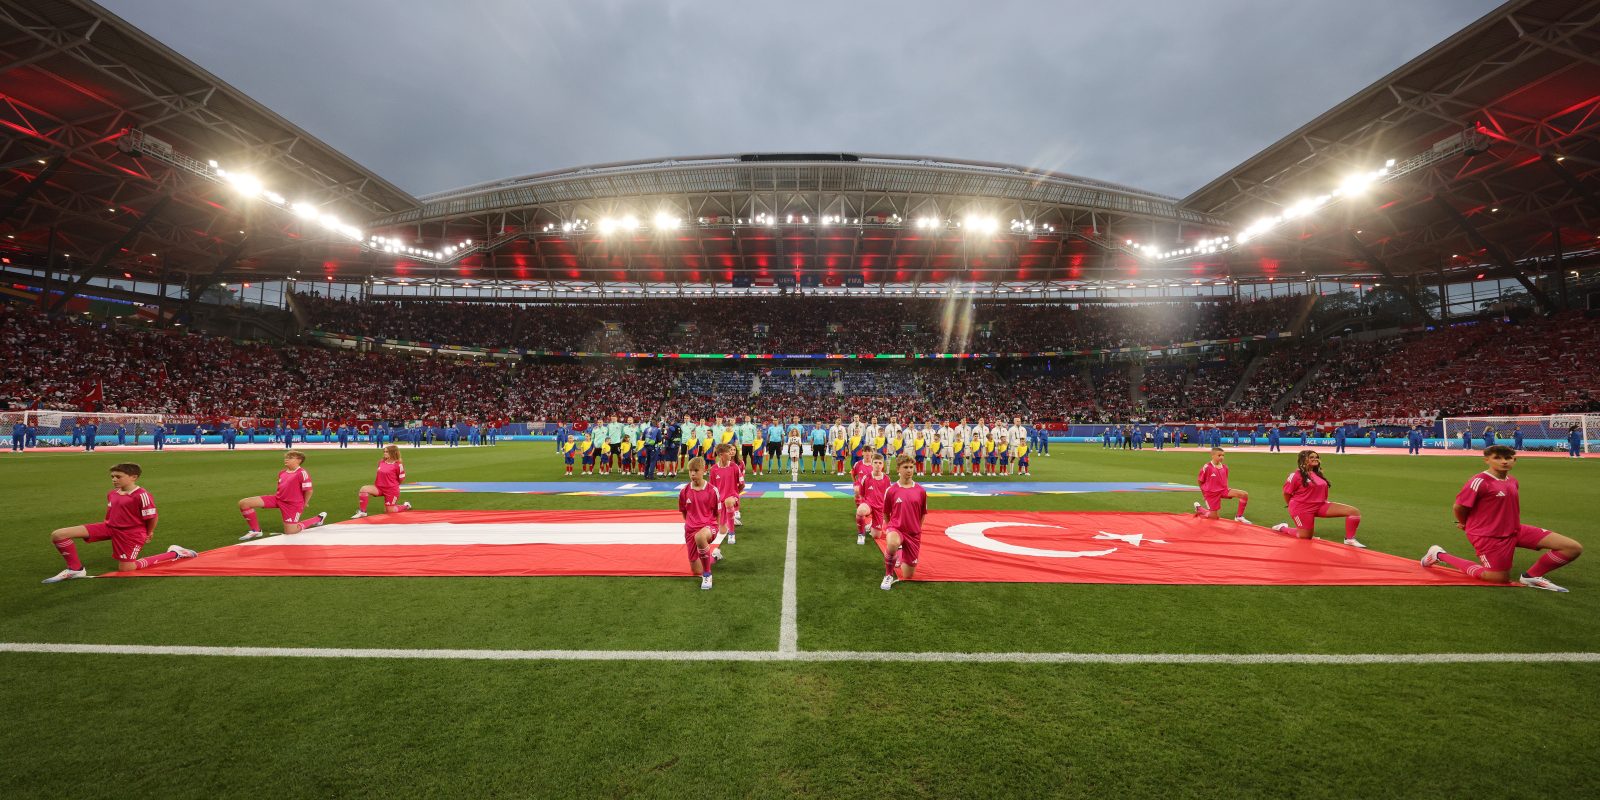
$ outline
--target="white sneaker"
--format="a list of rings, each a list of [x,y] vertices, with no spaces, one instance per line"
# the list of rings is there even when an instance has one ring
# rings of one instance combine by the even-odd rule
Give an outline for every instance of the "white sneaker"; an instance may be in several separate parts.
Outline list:
[[[1234,519],[1236,522],[1248,525],[1253,524],[1246,518],[1242,516],[1236,516]]]
[[[411,511],[412,505],[409,501],[402,503],[401,508],[406,511]]]
[[[742,525],[742,514],[740,511],[736,511],[734,517],[734,525],[737,526]]]
[[[890,590],[896,581],[895,577],[891,575],[885,575],[880,585],[880,589],[887,591]]]
[[[864,533],[858,533],[857,540],[857,545],[863,545],[867,542]]]
[[[1553,583],[1544,577],[1533,577],[1523,574],[1519,580],[1522,585],[1538,589],[1555,592],[1568,592],[1569,590]]]
[[[307,529],[320,526],[326,523],[328,515],[328,512],[320,512],[314,519],[313,523],[305,527]]]
[[[89,578],[86,569],[65,569],[51,577],[43,580],[40,583],[47,584],[51,584],[61,582],[67,580]]]
[[[1440,554],[1447,552],[1442,546],[1436,545],[1432,545],[1426,552],[1419,562],[1422,567],[1432,567],[1438,563]]]
[[[349,519],[358,519],[363,518],[368,516],[368,512],[362,511],[358,511]]]
[[[194,558],[199,554],[196,551],[176,545],[172,545],[167,548],[167,552],[174,553],[181,559]]]
[[[1272,526],[1272,530],[1286,534],[1292,533],[1290,526],[1286,523],[1280,523]]]
[[[1367,546],[1361,543],[1355,537],[1346,537],[1343,541],[1344,544],[1358,549],[1367,549]]]
[[[701,577],[700,590],[709,590],[713,588],[713,575],[706,575]]]
[[[261,531],[249,531],[238,538],[238,541],[247,541],[257,539],[263,537],[265,534]]]
[[[731,544],[736,543],[736,536],[734,532],[730,531],[726,537],[726,543]]]
[[[713,562],[719,562],[723,560],[723,556],[722,551],[718,548],[714,548],[712,555]]]
[[[1202,507],[1201,503],[1197,502],[1193,502],[1192,505],[1194,515],[1199,516],[1203,512],[1201,511]]]

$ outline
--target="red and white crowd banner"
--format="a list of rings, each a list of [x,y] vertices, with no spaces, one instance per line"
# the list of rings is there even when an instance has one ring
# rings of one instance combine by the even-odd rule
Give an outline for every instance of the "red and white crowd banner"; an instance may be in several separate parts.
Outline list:
[[[915,579],[927,581],[1227,585],[1485,585],[1454,570],[1422,568],[1416,560],[1319,539],[1301,540],[1260,527],[1224,520],[1201,520],[1186,514],[1120,512],[1046,512],[934,511],[925,518]]]
[[[327,525],[294,535],[275,535],[202,553],[198,558],[170,562],[152,570],[116,574],[130,576],[552,576],[569,575],[660,576],[689,574],[682,519],[675,511],[579,510],[551,511],[431,510],[379,515]]]

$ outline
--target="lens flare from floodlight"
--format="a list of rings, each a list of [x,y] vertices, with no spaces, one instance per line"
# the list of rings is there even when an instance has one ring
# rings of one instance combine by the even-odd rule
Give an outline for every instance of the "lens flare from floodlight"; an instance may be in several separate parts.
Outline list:
[[[248,174],[228,173],[225,178],[237,191],[248,197],[257,197],[263,190],[263,186],[260,180],[254,176]]]
[[[667,212],[663,211],[657,213],[654,218],[654,227],[658,230],[673,230],[679,228],[681,224],[681,220]]]
[[[303,219],[316,219],[320,214],[317,208],[313,205],[307,202],[296,202],[292,207],[292,210],[295,214]]]
[[[598,229],[601,235],[608,235],[614,231],[618,225],[617,221],[609,217],[602,217],[599,222]]]

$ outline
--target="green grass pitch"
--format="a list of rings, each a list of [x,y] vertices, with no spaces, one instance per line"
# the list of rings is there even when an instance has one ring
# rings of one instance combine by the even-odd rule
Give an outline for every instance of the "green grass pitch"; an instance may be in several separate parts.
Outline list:
[[[849,797],[921,796],[1428,797],[1579,796],[1593,789],[1600,764],[1600,664],[1140,665],[806,662],[487,661],[0,653],[0,797],[430,796]],[[82,581],[43,587],[38,581],[62,568],[48,531],[101,518],[110,464],[137,460],[163,514],[152,551],[173,543],[204,550],[231,544],[243,529],[234,501],[272,488],[279,452],[168,453],[49,453],[1,456],[0,642],[356,648],[775,650],[778,646],[789,500],[746,500],[744,527],[708,594],[684,578],[190,578]],[[1192,587],[909,583],[881,593],[878,550],[855,545],[848,500],[798,501],[797,620],[800,651],[1167,653],[1520,653],[1600,651],[1600,574],[1586,558],[1552,576],[1572,593],[1457,587]],[[1329,456],[1332,497],[1362,509],[1361,539],[1375,549],[1414,558],[1433,542],[1470,553],[1448,514],[1453,492],[1482,465],[1477,457]],[[1525,520],[1600,546],[1592,521],[1600,462],[1531,458],[1518,464]],[[407,473],[415,481],[556,480],[560,467],[549,445],[507,444],[492,448],[406,450]],[[1204,454],[1106,451],[1088,444],[1033,459],[1035,481],[1193,481]],[[1103,493],[1001,498],[932,498],[933,508],[1188,510],[1190,494]],[[315,509],[349,517],[356,487],[372,480],[375,450],[311,451]],[[408,493],[418,508],[671,508],[672,499]],[[1250,518],[1270,525],[1284,515],[1278,489],[1295,456],[1232,453],[1233,486],[1251,491]],[[106,543],[79,547],[92,573],[114,568]]]

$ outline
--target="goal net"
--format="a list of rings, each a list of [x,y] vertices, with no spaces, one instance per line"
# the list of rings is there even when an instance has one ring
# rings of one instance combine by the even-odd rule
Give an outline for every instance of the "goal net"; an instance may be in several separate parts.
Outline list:
[[[1507,445],[1533,451],[1568,451],[1571,433],[1575,430],[1579,437],[1579,453],[1600,452],[1600,414],[1574,414],[1453,417],[1443,419],[1443,434],[1448,450],[1481,450],[1490,443],[1489,435],[1493,435],[1493,443]],[[1520,447],[1515,440],[1520,432],[1522,439]],[[1470,434],[1470,446],[1463,434]]]
[[[120,427],[128,444],[151,443],[153,431],[157,425],[166,424],[170,432],[176,422],[193,423],[194,417],[163,414],[46,410],[0,411],[0,434],[11,434],[16,424],[20,423],[31,428],[37,444],[41,447],[70,446],[81,442],[87,426],[96,425],[96,439],[99,444],[117,444]]]

